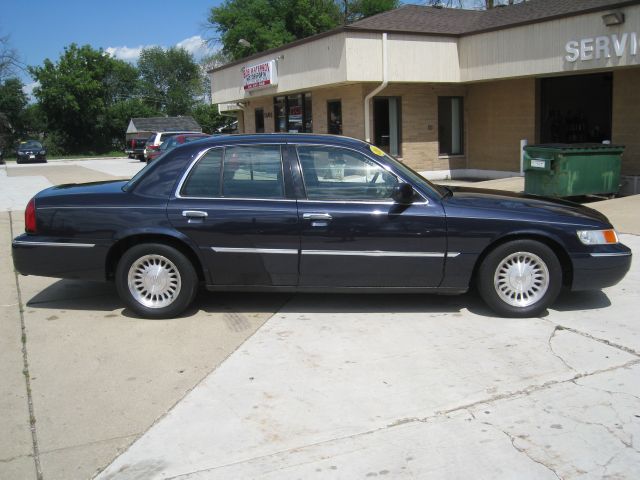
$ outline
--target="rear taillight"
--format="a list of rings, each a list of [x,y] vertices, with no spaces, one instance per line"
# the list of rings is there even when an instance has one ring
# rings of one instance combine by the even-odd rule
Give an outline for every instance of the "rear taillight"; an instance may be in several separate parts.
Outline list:
[[[37,228],[36,213],[35,202],[35,198],[32,198],[29,202],[26,208],[25,213],[25,231],[28,233],[36,233]]]
[[[159,149],[159,145],[155,145],[151,144],[153,145],[149,145],[146,147],[150,150],[157,150]]]

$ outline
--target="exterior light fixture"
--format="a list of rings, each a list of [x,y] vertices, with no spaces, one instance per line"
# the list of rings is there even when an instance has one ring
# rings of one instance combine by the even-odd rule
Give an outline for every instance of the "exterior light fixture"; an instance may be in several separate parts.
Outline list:
[[[623,24],[625,21],[625,14],[619,11],[614,12],[608,13],[602,16],[602,19],[605,26],[611,26]]]

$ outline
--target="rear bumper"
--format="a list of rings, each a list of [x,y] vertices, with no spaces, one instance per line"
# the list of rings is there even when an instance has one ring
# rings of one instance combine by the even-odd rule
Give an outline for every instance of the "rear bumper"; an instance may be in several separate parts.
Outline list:
[[[629,270],[632,262],[632,253],[630,249],[623,245],[619,245],[616,252],[596,252],[582,255],[572,258],[573,266],[573,278],[571,290],[585,290],[600,289],[615,285],[621,281]]]
[[[95,280],[105,280],[107,247],[89,243],[74,243],[46,237],[38,237],[22,234],[14,239],[12,243],[12,253],[15,270],[22,275],[31,275],[61,278]]]

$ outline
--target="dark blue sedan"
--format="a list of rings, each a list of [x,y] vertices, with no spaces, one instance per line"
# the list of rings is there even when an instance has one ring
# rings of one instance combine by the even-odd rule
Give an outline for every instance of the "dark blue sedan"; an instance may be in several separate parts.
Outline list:
[[[463,293],[475,284],[487,304],[500,315],[521,317],[537,315],[553,302],[563,286],[573,290],[598,289],[619,283],[631,265],[631,251],[618,238],[607,218],[594,210],[569,202],[488,190],[438,187],[378,149],[362,141],[342,137],[297,134],[219,136],[181,146],[144,168],[131,180],[55,186],[36,194],[25,211],[26,232],[12,241],[15,269],[23,275],[114,281],[125,305],[143,317],[160,318],[175,317],[191,304],[200,284],[213,291],[364,292]]]

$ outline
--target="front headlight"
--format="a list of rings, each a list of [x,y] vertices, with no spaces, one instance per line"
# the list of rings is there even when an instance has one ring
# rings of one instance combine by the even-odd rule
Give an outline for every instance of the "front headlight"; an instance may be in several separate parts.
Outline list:
[[[41,150],[39,153],[39,155],[45,155],[46,151],[45,150]]]
[[[606,230],[587,230],[577,231],[577,235],[581,242],[585,245],[595,245],[614,244],[618,243],[618,237],[614,229],[608,229]]]

